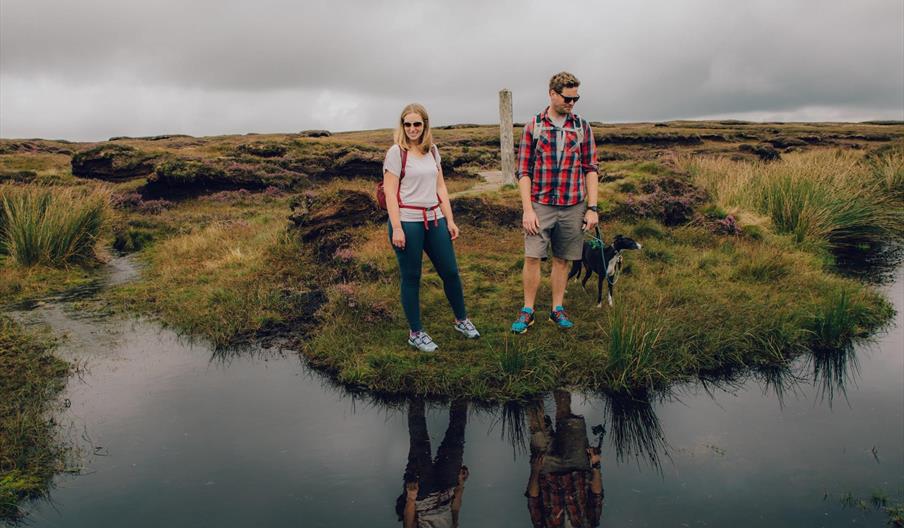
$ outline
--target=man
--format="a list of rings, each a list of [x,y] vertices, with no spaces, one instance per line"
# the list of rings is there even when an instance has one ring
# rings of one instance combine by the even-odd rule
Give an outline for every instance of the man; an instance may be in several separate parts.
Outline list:
[[[551,78],[549,84],[549,106],[525,126],[519,148],[517,174],[523,210],[522,224],[525,234],[525,255],[523,269],[524,306],[511,328],[513,333],[523,334],[535,321],[534,304],[540,280],[540,264],[551,244],[552,260],[551,276],[552,308],[548,318],[560,328],[567,329],[574,325],[563,308],[565,288],[571,261],[581,259],[584,231],[595,227],[598,222],[597,197],[598,182],[596,148],[590,125],[572,111],[578,99],[579,80],[571,73],[561,72]]]
[[[528,422],[530,433],[531,472],[525,494],[533,528],[555,528],[562,527],[589,528],[599,526],[603,504],[603,492],[599,449],[589,445],[585,420],[583,416],[573,414],[571,408],[571,394],[562,390],[555,390],[554,395],[556,405],[555,430],[545,414],[542,400],[536,400],[528,409]]]

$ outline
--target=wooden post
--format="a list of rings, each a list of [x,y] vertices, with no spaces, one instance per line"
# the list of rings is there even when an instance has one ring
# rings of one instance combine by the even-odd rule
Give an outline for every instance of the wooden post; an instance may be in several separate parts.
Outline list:
[[[514,166],[513,121],[512,98],[511,91],[504,89],[499,92],[500,134],[500,141],[503,182],[507,185],[516,183],[515,179]]]

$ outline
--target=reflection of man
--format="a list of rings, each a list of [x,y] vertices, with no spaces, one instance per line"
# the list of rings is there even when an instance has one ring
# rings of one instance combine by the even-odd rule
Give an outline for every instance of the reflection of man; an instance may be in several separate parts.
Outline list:
[[[463,462],[464,437],[467,418],[467,401],[455,401],[450,405],[449,424],[435,459],[431,459],[431,449],[426,422],[424,401],[419,399],[409,401],[408,422],[410,445],[408,459],[404,477],[406,489],[397,501],[396,512],[405,528],[450,528],[458,526],[458,515],[461,507],[464,484],[470,474]]]
[[[602,510],[603,494],[601,478],[599,450],[589,446],[584,417],[572,414],[570,404],[571,394],[565,391],[555,391],[556,421],[554,431],[543,411],[542,401],[536,402],[528,412],[528,418],[531,437],[531,473],[526,493],[531,520],[535,528],[570,527],[590,528],[598,526]]]

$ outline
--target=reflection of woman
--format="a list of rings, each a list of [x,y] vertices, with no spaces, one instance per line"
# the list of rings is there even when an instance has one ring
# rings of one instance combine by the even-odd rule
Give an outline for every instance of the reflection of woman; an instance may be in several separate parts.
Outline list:
[[[601,478],[599,450],[589,446],[584,417],[572,414],[570,404],[570,394],[565,391],[555,391],[556,413],[556,422],[554,431],[544,415],[542,401],[537,401],[527,413],[531,435],[531,472],[526,493],[531,520],[535,528],[545,528],[569,526],[586,528],[598,526],[602,510],[603,494]]]
[[[443,282],[445,293],[455,315],[454,328],[468,338],[477,338],[480,334],[467,316],[460,278],[452,243],[459,236],[459,227],[455,224],[441,167],[439,153],[432,141],[428,115],[423,106],[413,103],[403,109],[395,134],[395,144],[388,150],[384,163],[384,187],[389,218],[389,236],[401,270],[401,300],[410,330],[408,344],[422,351],[431,353],[438,347],[422,327],[420,316],[419,293],[423,253],[426,252]]]
[[[457,527],[465,482],[469,476],[469,470],[463,463],[464,436],[467,417],[467,403],[461,400],[453,402],[450,407],[448,428],[434,460],[431,456],[431,448],[426,422],[424,400],[417,399],[409,402],[408,421],[410,444],[408,460],[404,476],[405,488],[396,503],[396,512],[404,528],[436,528]]]

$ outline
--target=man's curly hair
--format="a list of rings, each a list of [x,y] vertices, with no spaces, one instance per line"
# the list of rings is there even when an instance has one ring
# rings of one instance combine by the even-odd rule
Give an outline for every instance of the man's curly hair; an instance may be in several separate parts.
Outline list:
[[[561,93],[564,88],[576,88],[580,86],[580,82],[573,74],[563,71],[552,76],[549,82],[549,89],[558,93]]]

